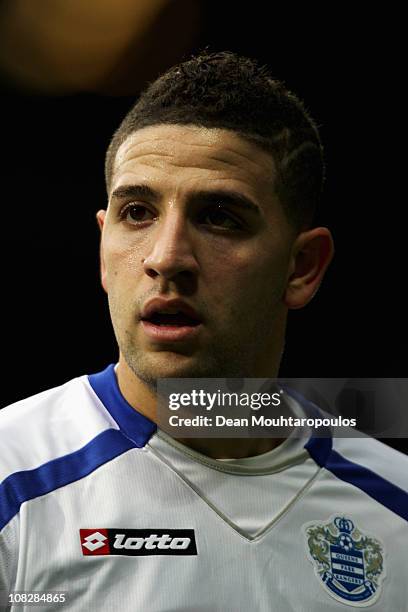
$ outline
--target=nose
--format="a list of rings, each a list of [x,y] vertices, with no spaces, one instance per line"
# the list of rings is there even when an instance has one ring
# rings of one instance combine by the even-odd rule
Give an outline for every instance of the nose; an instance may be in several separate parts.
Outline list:
[[[167,280],[176,280],[178,277],[186,279],[195,277],[198,271],[199,267],[194,251],[192,238],[191,238],[187,220],[183,218],[179,212],[174,211],[174,214],[169,214],[167,218],[163,218],[158,225],[156,231],[152,233],[152,241],[151,248],[147,255],[143,261],[143,267],[146,274],[152,278],[161,277]]]

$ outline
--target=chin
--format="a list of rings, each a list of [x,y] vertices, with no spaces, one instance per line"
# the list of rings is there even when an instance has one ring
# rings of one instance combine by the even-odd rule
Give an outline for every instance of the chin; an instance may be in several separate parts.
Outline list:
[[[207,373],[203,375],[203,364],[198,362],[197,358],[168,351],[159,352],[135,356],[128,362],[132,370],[140,379],[148,384],[151,384],[162,378],[197,378],[205,376],[211,377],[213,374]]]

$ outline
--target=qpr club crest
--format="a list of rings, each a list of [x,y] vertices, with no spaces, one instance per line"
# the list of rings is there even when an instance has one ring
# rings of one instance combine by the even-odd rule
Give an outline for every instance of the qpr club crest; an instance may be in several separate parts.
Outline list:
[[[384,550],[382,545],[378,540],[363,533],[350,518],[343,516],[333,516],[328,522],[322,523],[311,522],[304,525],[303,530],[307,540],[309,558],[313,564],[317,576],[328,593],[337,600],[354,607],[362,607],[372,605],[380,595],[382,582],[385,577],[384,558]]]

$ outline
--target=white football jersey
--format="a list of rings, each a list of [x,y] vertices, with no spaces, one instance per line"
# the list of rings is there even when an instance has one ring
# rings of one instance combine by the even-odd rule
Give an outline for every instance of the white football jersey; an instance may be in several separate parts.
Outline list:
[[[291,436],[275,449],[261,456],[232,460],[213,460],[177,442],[156,428],[155,424],[132,408],[120,393],[113,364],[101,373],[76,378],[63,385],[23,400],[0,411],[0,610],[29,610],[37,596],[36,610],[176,612],[327,612],[366,607],[373,612],[408,612],[408,457],[368,437],[333,439],[309,435],[306,440]],[[290,391],[289,403],[307,413],[315,407]],[[65,593],[59,602],[47,603],[46,595]]]

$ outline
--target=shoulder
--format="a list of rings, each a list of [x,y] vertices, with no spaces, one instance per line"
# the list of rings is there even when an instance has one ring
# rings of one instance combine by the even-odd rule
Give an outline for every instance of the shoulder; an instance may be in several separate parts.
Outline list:
[[[87,376],[82,376],[60,386],[18,402],[2,410],[0,416],[0,443],[2,450],[0,458],[0,531],[18,515],[22,504],[46,495],[86,477],[118,456],[132,449],[135,445],[120,430],[118,425],[93,389]]]
[[[364,494],[403,519],[408,522],[408,457],[376,440],[357,432],[346,438],[322,439],[311,439],[305,447],[319,466],[338,481],[350,486]]]
[[[305,446],[306,449],[319,466],[325,468],[341,479],[367,491],[371,483],[375,483],[376,488],[386,487],[390,496],[394,492],[404,492],[406,497],[404,502],[408,508],[408,456],[356,429],[344,426],[340,427],[332,425],[330,429],[326,428],[320,436],[317,430],[313,430],[313,434]],[[299,393],[290,390],[290,394],[298,403],[305,414],[312,417],[333,418],[332,414],[326,412],[301,396]]]
[[[408,493],[408,456],[398,451],[375,439],[356,431],[356,436],[345,438],[338,438],[333,440],[332,461],[337,461],[345,466],[350,465],[349,469],[360,467],[361,476],[365,475],[366,479],[374,478],[387,482]]]
[[[84,375],[73,379],[62,385],[45,391],[15,403],[0,410],[0,443],[2,450],[0,461],[0,483],[11,474],[20,471],[34,469],[43,464],[79,449],[104,430],[115,425],[110,416],[94,393],[88,382],[88,377]]]

